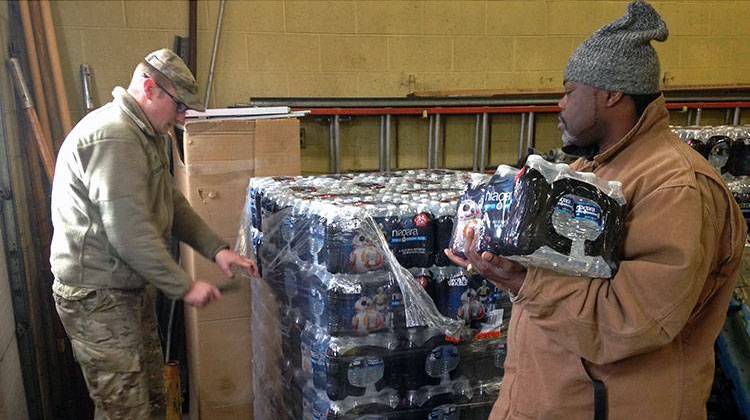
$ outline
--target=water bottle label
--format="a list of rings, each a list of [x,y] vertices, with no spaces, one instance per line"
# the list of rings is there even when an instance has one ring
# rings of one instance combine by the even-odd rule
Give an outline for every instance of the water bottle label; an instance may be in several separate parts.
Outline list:
[[[393,251],[400,263],[406,267],[423,267],[431,265],[431,261],[434,244],[434,229],[432,215],[426,212],[421,212],[416,214],[406,214],[401,217],[388,218],[391,223],[385,223],[382,227],[386,228],[385,235],[388,240],[389,246]]]
[[[573,217],[572,216],[575,212],[574,196],[569,195],[561,197],[554,209],[554,213],[563,216]]]
[[[455,345],[442,345],[432,349],[425,362],[425,371],[431,378],[441,378],[457,368],[460,361],[460,358],[458,350]]]
[[[371,356],[354,358],[349,364],[347,372],[347,378],[350,384],[354,386],[363,388],[370,384],[374,384],[383,378],[385,368],[383,359],[381,357]]]
[[[570,194],[560,198],[553,210],[552,217],[552,222],[556,231],[565,237],[583,237],[589,240],[593,240],[591,237],[595,238],[601,232],[603,222],[602,218],[603,212],[600,206],[592,200]]]
[[[488,190],[486,191],[483,203],[483,212],[494,211],[505,211],[509,208],[512,201],[512,183],[511,187],[508,191]]]
[[[355,303],[353,308],[354,314],[351,320],[351,327],[354,333],[360,335],[366,335],[370,333],[384,329],[386,321],[386,307],[387,299],[383,293],[382,299],[379,294],[374,296],[378,301],[377,305],[373,298],[365,296],[360,297]]]
[[[385,263],[385,259],[383,253],[363,234],[355,234],[352,239],[350,258],[350,263],[352,272],[357,273],[364,273],[381,269]]]
[[[462,196],[458,205],[453,232],[450,242],[450,248],[455,254],[463,257],[466,231],[481,220],[485,185],[483,184],[475,188],[468,187]]]
[[[600,229],[602,222],[602,209],[598,204],[591,200],[581,198],[576,202],[575,211],[575,216],[577,220],[591,222],[596,229]]]

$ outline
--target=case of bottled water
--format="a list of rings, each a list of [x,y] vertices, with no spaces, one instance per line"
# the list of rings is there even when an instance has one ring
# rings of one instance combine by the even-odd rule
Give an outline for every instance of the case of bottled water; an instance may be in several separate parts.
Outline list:
[[[451,245],[453,252],[462,256],[467,229],[473,229],[477,238],[475,248],[478,252],[487,251],[518,261],[524,265],[543,267],[568,275],[610,278],[617,269],[624,233],[626,209],[621,183],[614,181],[604,181],[593,174],[573,171],[567,164],[546,162],[541,156],[531,154],[521,171],[502,165],[492,177],[469,184],[460,197]]]

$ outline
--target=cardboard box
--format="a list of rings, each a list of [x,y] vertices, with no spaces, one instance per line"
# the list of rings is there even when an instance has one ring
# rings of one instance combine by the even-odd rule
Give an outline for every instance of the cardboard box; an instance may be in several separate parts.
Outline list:
[[[223,294],[222,299],[199,310],[201,321],[218,320],[244,317],[249,318],[251,314],[251,285],[249,280],[245,278],[238,278],[239,287]],[[180,253],[182,263],[191,278],[198,279],[214,284],[224,284],[229,282],[219,268],[212,262],[207,260],[183,243]]]
[[[175,147],[174,160],[176,186],[196,211],[216,233],[233,246],[240,226],[249,179],[256,176],[299,175],[301,168],[299,133],[299,120],[293,119],[248,120],[189,120],[186,124],[183,142]],[[185,316],[190,378],[190,419],[225,419],[227,413],[232,413],[232,418],[253,418],[253,394],[251,318],[251,284],[243,279],[240,288],[224,294],[223,299],[202,309],[186,307]],[[181,264],[192,278],[218,284],[228,281],[214,263],[205,259],[187,246],[181,244]]]

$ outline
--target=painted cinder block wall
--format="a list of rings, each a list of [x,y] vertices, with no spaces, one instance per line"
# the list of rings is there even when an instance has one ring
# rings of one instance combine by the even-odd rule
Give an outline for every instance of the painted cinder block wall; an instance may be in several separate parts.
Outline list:
[[[561,90],[563,69],[572,50],[596,28],[622,15],[627,2],[586,0],[437,1],[234,1],[227,1],[211,101],[213,107],[241,103],[255,97],[342,97],[403,96],[413,91],[485,89],[520,90]],[[175,35],[187,36],[188,1],[65,1],[52,2],[67,88],[74,114],[80,116],[81,102],[79,64],[86,63],[92,67],[97,104],[109,101],[112,86],[126,84],[135,62],[152,49],[171,46]],[[664,86],[750,84],[750,1],[652,1],[671,28],[668,42],[655,44],[661,57]],[[377,169],[378,121],[361,119],[342,125],[342,163],[344,170]],[[420,167],[426,165],[426,121],[403,119],[397,129],[399,134],[393,157],[396,167]],[[328,136],[326,123],[305,122],[304,126],[303,172],[312,173],[328,171]],[[198,0],[198,79],[205,88],[219,2]],[[474,134],[473,119],[450,119],[444,165],[451,167],[471,166],[471,144]],[[519,117],[493,118],[490,163],[511,163],[516,160]],[[559,143],[554,115],[537,119],[537,147],[544,151]],[[722,112],[703,112],[704,123],[721,123]],[[685,115],[675,114],[674,123],[684,121]]]
[[[0,419],[28,419],[28,414],[16,336],[16,328],[6,261],[3,227],[0,225]],[[18,130],[16,122],[24,116],[23,112],[16,109],[15,93],[5,64],[8,57],[8,47],[9,21],[7,4],[3,1],[0,5],[0,44],[4,47],[0,53],[0,58],[3,64],[0,68],[0,117],[0,129],[4,129],[0,136],[18,138]],[[21,161],[20,150],[12,145],[5,149],[9,160]],[[5,147],[5,142],[0,142],[0,147]]]

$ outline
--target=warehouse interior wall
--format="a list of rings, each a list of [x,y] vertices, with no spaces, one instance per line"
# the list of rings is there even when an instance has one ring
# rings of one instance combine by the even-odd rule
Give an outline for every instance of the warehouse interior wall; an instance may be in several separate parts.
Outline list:
[[[28,418],[26,402],[16,337],[16,328],[11,297],[11,291],[7,269],[3,227],[0,222],[0,379],[0,419],[17,419],[22,420]],[[0,129],[5,129],[0,135],[5,136],[15,136],[17,116],[15,105],[14,91],[5,64],[8,57],[8,41],[9,25],[7,4],[3,2],[0,6],[0,43],[2,47],[2,66],[0,66],[0,105],[2,122]],[[0,142],[0,148],[5,146]]]
[[[486,89],[515,91],[561,91],[563,70],[570,54],[592,31],[622,15],[627,1],[561,1],[557,0],[473,1],[335,1],[280,0],[274,1],[226,1],[210,106],[223,107],[261,97],[401,97],[413,92]],[[109,101],[112,86],[126,84],[134,64],[150,50],[172,46],[174,35],[187,36],[188,1],[128,1],[97,2],[81,1],[55,1],[53,7],[68,93],[75,116],[81,113],[80,63],[92,66],[97,105]],[[652,1],[671,29],[667,43],[655,43],[661,58],[664,86],[750,85],[750,1]],[[377,170],[378,120],[359,119],[342,125],[342,170]],[[427,128],[426,121],[402,119],[397,126],[398,140],[392,157],[396,168],[425,167]],[[328,144],[327,123],[306,121],[303,125],[303,173],[328,172]],[[219,2],[198,0],[198,78],[203,90],[206,86]],[[492,118],[490,164],[516,162],[519,116]],[[472,167],[473,121],[460,119],[450,124],[443,165],[456,168]],[[560,145],[555,115],[537,118],[537,149],[544,151]],[[710,124],[712,115],[705,113],[705,122]]]

